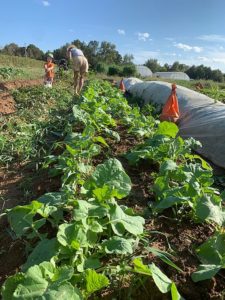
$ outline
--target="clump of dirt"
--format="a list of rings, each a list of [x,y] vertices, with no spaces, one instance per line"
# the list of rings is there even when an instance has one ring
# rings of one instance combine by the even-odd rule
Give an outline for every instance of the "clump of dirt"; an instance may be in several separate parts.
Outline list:
[[[43,79],[35,79],[33,80],[18,80],[5,82],[1,82],[0,85],[0,90],[7,91],[8,91],[21,88],[23,87],[39,85],[43,84]]]
[[[0,93],[0,115],[3,114],[5,115],[6,114],[14,113],[16,110],[15,106],[16,104],[12,96],[7,92],[2,92],[4,93]]]

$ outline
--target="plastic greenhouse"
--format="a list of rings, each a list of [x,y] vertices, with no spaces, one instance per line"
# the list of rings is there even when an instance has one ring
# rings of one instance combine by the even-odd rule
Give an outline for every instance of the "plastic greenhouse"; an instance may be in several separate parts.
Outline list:
[[[172,79],[185,80],[189,81],[190,79],[188,75],[186,73],[182,72],[156,72],[155,74],[154,72],[154,77],[163,78]]]
[[[136,65],[136,69],[138,74],[142,77],[152,77],[153,73],[152,72],[148,67],[141,65]]]

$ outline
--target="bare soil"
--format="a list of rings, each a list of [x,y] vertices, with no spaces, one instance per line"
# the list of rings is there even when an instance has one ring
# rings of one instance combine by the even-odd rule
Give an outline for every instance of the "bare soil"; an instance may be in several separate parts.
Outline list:
[[[24,87],[30,86],[41,85],[43,83],[43,79],[34,79],[32,80],[19,80],[3,82],[0,83],[0,90],[7,91],[8,91],[21,88]]]

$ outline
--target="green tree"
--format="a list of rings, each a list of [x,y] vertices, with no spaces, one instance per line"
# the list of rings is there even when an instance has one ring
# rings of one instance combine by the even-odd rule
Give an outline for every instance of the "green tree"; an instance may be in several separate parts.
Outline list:
[[[29,44],[27,48],[26,47],[26,52],[28,57],[40,60],[44,59],[44,52],[34,45],[33,44]]]
[[[160,64],[159,64],[157,59],[148,59],[145,63],[144,65],[146,66],[154,73],[161,70],[161,68]]]
[[[214,70],[210,73],[212,73],[212,80],[220,82],[224,82],[224,76],[222,72],[218,69],[216,70]]]
[[[123,64],[132,64],[134,59],[134,56],[131,54],[125,54],[123,57]]]
[[[10,43],[10,44],[5,45],[3,49],[2,48],[2,53],[10,55],[17,55],[19,50],[19,46],[18,45],[14,43]]]
[[[103,41],[100,46],[98,53],[98,55],[97,55],[100,61],[101,61],[108,64],[120,64],[122,61],[122,57],[116,49],[116,46],[113,44],[109,42],[105,41]]]
[[[85,54],[88,60],[89,64],[91,68],[96,69],[97,66],[99,62],[98,59],[99,42],[94,40],[92,41],[91,41],[86,45]]]
[[[54,58],[55,60],[66,59],[67,59],[67,49],[69,45],[68,43],[59,48],[54,50],[53,52]]]
[[[167,63],[165,63],[162,68],[161,70],[166,72],[170,71],[171,66]]]
[[[171,65],[170,71],[181,72],[186,72],[189,68],[190,67],[184,64],[181,64],[177,61],[175,61],[172,66]]]

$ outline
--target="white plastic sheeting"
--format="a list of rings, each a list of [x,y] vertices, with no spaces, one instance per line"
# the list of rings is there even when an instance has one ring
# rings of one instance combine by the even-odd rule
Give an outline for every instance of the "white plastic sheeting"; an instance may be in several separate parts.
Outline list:
[[[151,70],[147,67],[143,65],[137,65],[135,66],[138,74],[142,77],[152,77],[153,74]]]
[[[186,73],[182,72],[156,72],[155,74],[154,72],[154,77],[164,78],[171,79],[184,80],[189,81],[190,79],[188,75]]]
[[[179,134],[184,138],[192,137],[198,140],[202,143],[202,148],[198,148],[197,152],[218,166],[225,168],[225,103],[217,102],[213,99],[184,87],[178,85],[176,90],[178,99],[180,112],[179,129]],[[127,91],[131,93],[132,95],[142,99],[146,105],[149,102],[160,104],[164,104],[168,98],[171,92],[171,84],[159,81],[146,81],[144,82],[138,79],[132,78],[124,79],[124,83]]]

